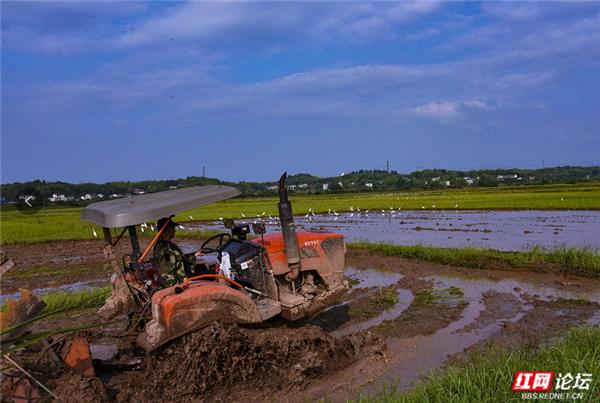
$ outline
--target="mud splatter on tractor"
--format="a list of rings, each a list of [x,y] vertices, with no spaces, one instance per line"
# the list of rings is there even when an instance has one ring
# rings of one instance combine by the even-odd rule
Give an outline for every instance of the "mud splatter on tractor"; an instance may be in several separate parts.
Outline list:
[[[279,315],[288,320],[294,321],[316,313],[345,293],[349,287],[343,276],[345,253],[344,238],[342,234],[301,231],[296,231],[286,185],[287,174],[283,173],[279,182],[279,214],[282,232],[265,236],[264,225],[256,223],[252,226],[257,237],[251,241],[246,238],[251,226],[247,224],[237,224],[232,220],[223,221],[231,233],[221,233],[205,241],[200,250],[202,254],[196,262],[206,274],[188,277],[182,283],[163,289],[160,272],[154,260],[144,260],[155,241],[142,254],[137,240],[136,225],[161,217],[167,217],[179,212],[239,195],[239,191],[223,186],[208,186],[182,189],[92,204],[82,211],[82,219],[101,225],[104,229],[106,245],[105,254],[113,266],[113,294],[99,313],[106,318],[123,312],[150,307],[151,318],[138,338],[138,344],[149,352],[168,341],[205,326],[216,320],[231,323],[258,323]],[[133,252],[120,261],[115,257],[110,227],[126,227],[121,234],[128,230]]]

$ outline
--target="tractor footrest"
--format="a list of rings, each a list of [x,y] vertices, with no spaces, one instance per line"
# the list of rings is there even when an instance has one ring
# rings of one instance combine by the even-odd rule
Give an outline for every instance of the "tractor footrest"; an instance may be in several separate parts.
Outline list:
[[[265,298],[258,301],[256,305],[262,317],[263,322],[264,321],[273,317],[277,315],[281,312],[281,304],[273,299]]]

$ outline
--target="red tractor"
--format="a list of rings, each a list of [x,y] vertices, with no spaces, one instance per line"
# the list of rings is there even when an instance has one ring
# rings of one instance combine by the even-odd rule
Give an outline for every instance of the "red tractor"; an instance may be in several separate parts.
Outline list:
[[[257,236],[249,241],[250,224],[237,225],[233,220],[223,220],[230,233],[221,233],[205,241],[200,249],[203,253],[197,261],[215,273],[186,278],[181,284],[157,290],[160,275],[155,264],[144,259],[153,243],[141,254],[137,238],[135,225],[235,196],[240,193],[235,189],[223,186],[209,186],[181,189],[92,204],[82,211],[82,219],[102,225],[106,242],[105,253],[116,271],[112,278],[113,294],[100,312],[105,317],[113,316],[118,312],[151,304],[151,318],[138,338],[138,345],[149,351],[172,339],[200,328],[215,320],[248,324],[261,322],[279,315],[291,322],[312,315],[336,300],[348,290],[348,284],[343,275],[345,256],[345,244],[343,235],[334,233],[296,231],[286,185],[286,173],[279,180],[279,213],[282,233],[266,234],[264,223],[256,223],[251,226]],[[124,227],[129,231],[133,252],[119,263],[114,254],[110,227]]]

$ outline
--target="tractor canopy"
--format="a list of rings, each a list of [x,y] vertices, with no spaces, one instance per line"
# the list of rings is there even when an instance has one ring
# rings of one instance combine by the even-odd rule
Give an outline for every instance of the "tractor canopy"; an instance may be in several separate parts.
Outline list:
[[[174,214],[234,197],[240,194],[238,190],[232,187],[217,185],[209,185],[184,188],[106,201],[90,204],[82,212],[80,219],[94,223],[106,228],[128,227],[133,226],[162,217],[168,217]]]

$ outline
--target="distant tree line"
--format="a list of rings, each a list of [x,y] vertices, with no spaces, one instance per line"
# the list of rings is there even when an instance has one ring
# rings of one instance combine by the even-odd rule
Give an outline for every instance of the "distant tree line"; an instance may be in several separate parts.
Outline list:
[[[462,171],[439,169],[420,170],[407,174],[383,170],[361,170],[333,177],[320,177],[304,173],[289,176],[287,181],[291,193],[303,194],[386,191],[421,189],[483,187],[600,182],[600,167],[561,166],[541,169],[489,169]],[[140,181],[136,182],[123,181],[100,184],[90,183],[73,184],[62,182],[49,182],[38,180],[22,183],[2,184],[1,195],[3,204],[15,202],[19,195],[34,189],[47,205],[65,205],[76,206],[107,199],[193,186],[216,184],[228,185],[238,188],[244,196],[271,196],[277,194],[277,182],[243,182],[232,183],[213,178],[192,176],[181,179]]]

